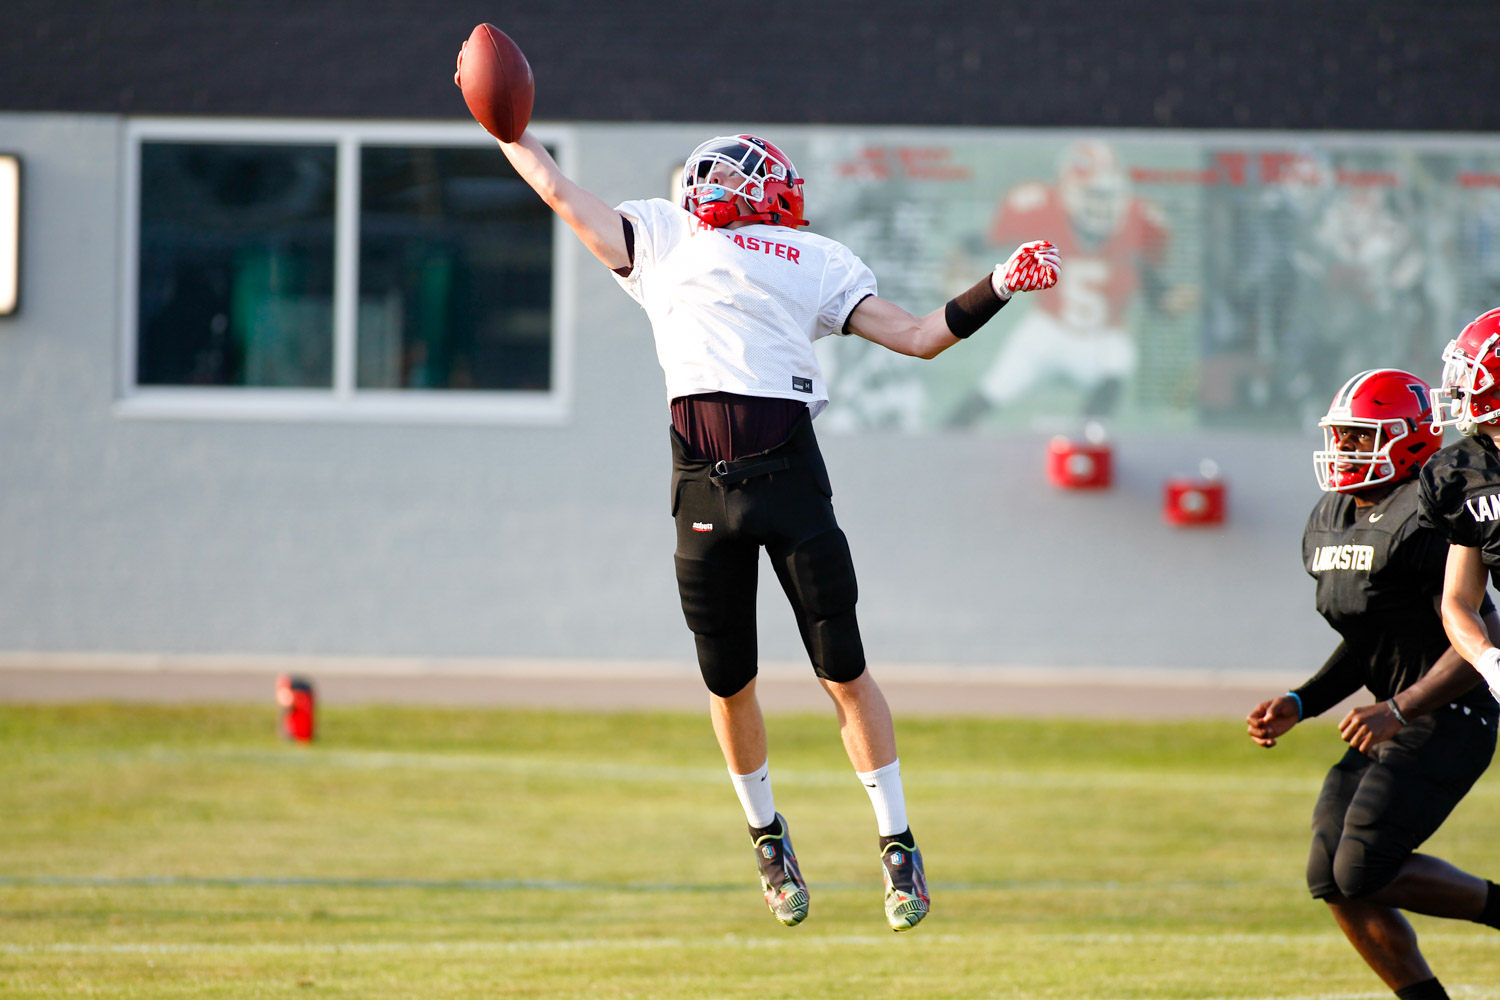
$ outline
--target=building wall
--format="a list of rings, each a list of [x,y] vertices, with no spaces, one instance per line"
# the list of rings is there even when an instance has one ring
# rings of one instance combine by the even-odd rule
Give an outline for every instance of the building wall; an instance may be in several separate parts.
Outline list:
[[[450,78],[456,49],[476,23],[492,20],[521,44],[536,72],[538,116],[553,121],[637,121],[756,120],[786,123],[1488,131],[1500,129],[1500,71],[1488,52],[1500,26],[1500,7],[1487,0],[1233,0],[1057,0],[1044,4],[835,0],[725,13],[683,0],[627,4],[582,0],[526,0],[508,4],[390,0],[353,5],[335,0],[133,0],[8,0],[0,9],[0,108],[39,111],[411,118],[446,118],[463,112]]]
[[[132,415],[119,407],[123,125],[114,115],[0,113],[0,149],[22,153],[25,172],[22,311],[0,322],[0,650],[690,660],[673,581],[665,395],[644,315],[579,247],[564,258],[576,291],[571,418],[561,425],[178,419]],[[1118,486],[1104,495],[1060,494],[1043,480],[1044,437],[1034,433],[972,433],[824,435],[836,502],[861,575],[860,613],[871,658],[881,662],[1311,670],[1333,645],[1299,561],[1300,526],[1317,493],[1307,462],[1314,441],[1301,434],[1185,433],[1130,436],[1117,443]],[[597,124],[574,128],[578,180],[612,202],[660,191],[666,165],[704,134],[705,126]],[[1231,523],[1221,531],[1180,531],[1161,524],[1158,495],[1166,475],[1193,471],[1204,455],[1218,460],[1231,489]],[[802,656],[791,620],[768,566],[762,576],[762,656],[781,661]],[[810,132],[781,129],[795,143]]]

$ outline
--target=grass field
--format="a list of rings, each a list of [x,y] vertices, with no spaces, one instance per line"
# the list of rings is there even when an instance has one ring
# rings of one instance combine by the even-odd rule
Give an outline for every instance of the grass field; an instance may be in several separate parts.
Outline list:
[[[378,708],[324,708],[316,747],[294,747],[275,740],[273,711],[256,707],[0,706],[0,996],[174,997],[921,998],[1233,998],[1390,997],[1301,887],[1309,811],[1323,771],[1342,746],[1329,722],[1313,722],[1268,753],[1251,746],[1236,723],[1111,723],[1026,720],[900,720],[898,729],[912,821],[927,858],[934,912],[919,929],[898,937],[884,928],[870,804],[843,759],[830,717],[772,717],[773,777],[813,893],[808,923],[782,929],[761,902],[741,815],[705,720],[697,715],[628,715]],[[1414,918],[1430,961],[1455,998],[1500,997],[1500,934],[1471,924]],[[1481,874],[1500,875],[1500,785],[1484,779],[1429,847]]]

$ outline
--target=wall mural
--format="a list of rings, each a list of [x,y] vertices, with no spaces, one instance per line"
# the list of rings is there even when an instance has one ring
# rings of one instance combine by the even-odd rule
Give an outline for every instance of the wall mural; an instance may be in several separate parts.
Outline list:
[[[968,344],[929,363],[898,357],[855,338],[828,338],[818,344],[834,402],[819,424],[830,431],[1018,428],[1066,432],[1093,418],[1123,428],[1158,429],[1223,426],[1288,430],[1313,425],[1342,381],[1363,368],[1394,365],[1436,379],[1441,348],[1471,317],[1500,303],[1500,145],[1342,139],[1321,145],[1302,142],[1135,139],[932,137],[913,132],[911,142],[866,142],[850,135],[817,134],[795,153],[806,177],[812,228],[847,243],[874,269],[883,295],[919,313],[934,308],[975,281],[1022,240],[1046,237],[1063,250],[1063,280],[1056,290],[1020,298]]]

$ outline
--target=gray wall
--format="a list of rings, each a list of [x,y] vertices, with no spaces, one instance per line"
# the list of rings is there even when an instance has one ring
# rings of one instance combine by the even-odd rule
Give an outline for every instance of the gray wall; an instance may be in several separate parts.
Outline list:
[[[0,322],[0,650],[474,657],[558,657],[689,660],[692,647],[677,606],[672,572],[665,395],[644,316],[584,252],[578,252],[573,417],[564,427],[150,419],[116,414],[120,344],[121,121],[111,116],[0,114],[0,149],[24,155],[22,311]],[[824,436],[838,507],[861,573],[861,612],[869,655],[879,662],[1312,670],[1334,642],[1315,612],[1297,548],[1302,522],[1316,494],[1309,463],[1311,437],[1235,434],[1129,437],[1117,443],[1118,486],[1105,495],[1062,494],[1045,483],[1040,435]],[[580,125],[578,180],[610,201],[659,193],[668,163],[706,133],[703,126]],[[1194,470],[1202,456],[1215,457],[1230,484],[1231,524],[1221,531],[1177,531],[1160,523],[1159,494],[1164,476]],[[770,569],[763,574],[762,653],[767,659],[794,660],[802,653]],[[662,162],[626,152],[661,148]]]

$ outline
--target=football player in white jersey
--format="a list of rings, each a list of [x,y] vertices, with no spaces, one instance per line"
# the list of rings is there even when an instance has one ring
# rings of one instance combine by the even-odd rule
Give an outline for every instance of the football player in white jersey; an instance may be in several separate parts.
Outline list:
[[[916,926],[930,908],[921,855],[908,825],[891,716],[883,695],[867,669],[855,615],[856,581],[847,543],[833,516],[830,485],[810,423],[829,400],[811,343],[828,334],[854,334],[902,354],[930,359],[973,333],[1017,292],[1050,288],[1059,279],[1059,255],[1046,240],[1021,245],[1006,263],[945,306],[921,318],[876,295],[875,278],[857,256],[836,241],[804,231],[802,180],[789,158],[771,143],[751,135],[718,136],[695,149],[685,163],[677,203],[652,198],[612,206],[568,179],[530,132],[500,147],[519,174],[568,225],[649,315],[672,414],[673,509],[678,531],[676,562],[681,601],[711,698],[711,720],[748,821],[767,904],[782,924],[797,925],[808,915],[808,892],[770,786],[765,728],[756,693],[755,589],[760,547],[765,547],[793,609],[815,671],[835,704],[846,751],[876,810],[887,922],[897,932]]]

